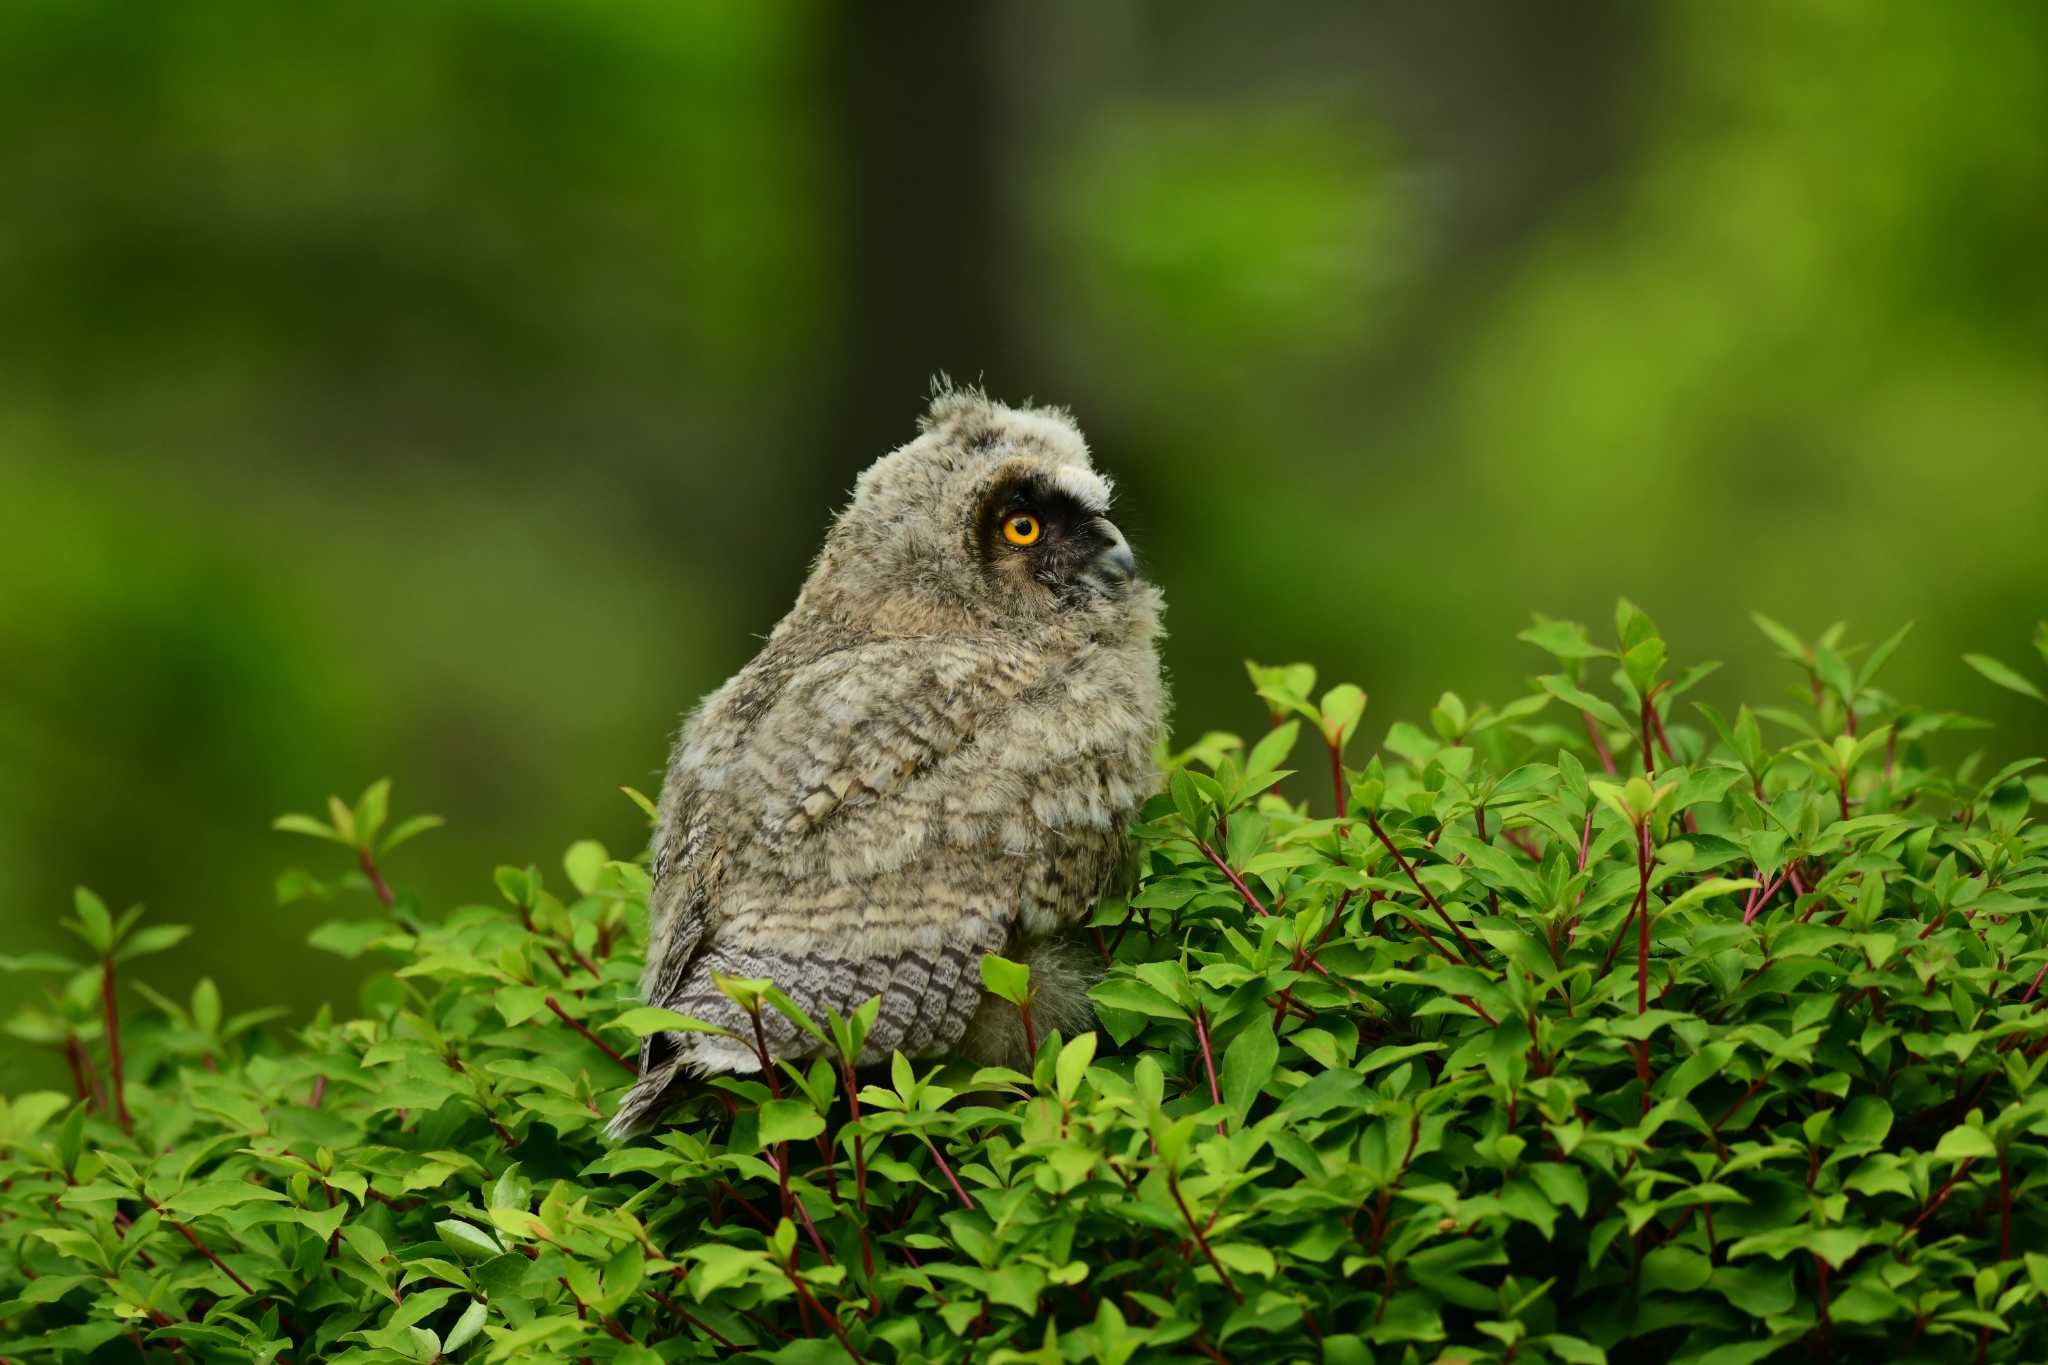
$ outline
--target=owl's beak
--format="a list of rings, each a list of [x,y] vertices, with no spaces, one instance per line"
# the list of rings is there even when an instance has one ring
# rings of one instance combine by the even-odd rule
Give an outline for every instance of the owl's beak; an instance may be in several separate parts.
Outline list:
[[[1105,517],[1096,517],[1092,525],[1102,544],[1090,561],[1089,574],[1103,583],[1106,588],[1121,589],[1135,577],[1136,569],[1134,556],[1121,530]]]

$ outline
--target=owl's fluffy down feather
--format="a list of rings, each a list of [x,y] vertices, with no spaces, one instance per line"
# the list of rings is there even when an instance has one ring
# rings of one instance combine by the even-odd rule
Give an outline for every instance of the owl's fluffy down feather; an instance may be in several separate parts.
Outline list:
[[[1059,410],[1006,408],[971,390],[942,390],[915,439],[864,471],[797,600],[758,655],[687,718],[670,760],[659,810],[644,999],[752,1037],[752,1023],[712,984],[711,973],[770,979],[815,1018],[882,996],[863,1060],[966,1049],[986,1060],[1022,1060],[1009,1008],[985,1010],[979,959],[991,951],[1034,959],[1048,1028],[1086,1026],[1085,980],[1048,943],[1087,914],[1121,864],[1128,818],[1157,784],[1153,756],[1167,707],[1157,654],[1161,596],[1139,578],[1107,511],[1110,491],[1072,420]],[[645,1039],[637,1082],[611,1121],[615,1136],[650,1127],[686,1077],[759,1068],[752,1044],[692,1032]],[[767,1051],[778,1060],[815,1052],[816,1040],[767,1011]],[[1038,542],[1021,547],[1000,534],[1009,517],[1038,521]]]

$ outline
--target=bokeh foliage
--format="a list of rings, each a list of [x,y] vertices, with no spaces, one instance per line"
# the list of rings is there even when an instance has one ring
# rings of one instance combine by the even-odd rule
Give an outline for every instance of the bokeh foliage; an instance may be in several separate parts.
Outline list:
[[[875,1005],[809,1022],[767,982],[721,982],[749,1012],[784,1010],[815,1032],[817,1056],[706,1083],[650,1138],[607,1148],[600,1129],[632,1073],[634,1036],[698,1024],[633,1000],[648,889],[645,865],[579,841],[555,873],[500,867],[496,902],[434,910],[385,876],[434,818],[393,819],[388,783],[278,827],[335,846],[338,881],[290,873],[291,895],[342,895],[369,911],[316,930],[319,949],[380,963],[359,1018],[327,1011],[290,1034],[258,1015],[229,1016],[210,980],[181,1000],[144,987],[133,967],[184,936],[77,893],[78,961],[37,954],[3,964],[52,982],[38,1040],[69,1058],[74,1086],[0,1101],[0,1353],[26,1360],[478,1360],[1071,1361],[1190,1360],[1735,1365],[1802,1359],[2031,1362],[2048,1350],[2048,1011],[2048,844],[2042,762],[1935,764],[1927,743],[1961,718],[1899,700],[1887,683],[1899,641],[1800,640],[1770,623],[1808,700],[1722,714],[1690,698],[1713,666],[1680,667],[1647,615],[1623,601],[1610,634],[1547,619],[1522,634],[1551,658],[1536,690],[1496,706],[1444,692],[1423,724],[1395,722],[1367,757],[1366,694],[1301,665],[1250,670],[1271,725],[1252,742],[1213,731],[1178,755],[1134,831],[1140,876],[1082,931],[1104,960],[1095,1033],[1035,1037],[1028,968],[989,957],[982,972],[1037,1043],[1031,1073],[928,1061],[855,1068]]]
[[[1523,680],[1486,641],[1519,626],[1528,600],[1589,616],[1626,589],[1702,650],[1738,660],[1704,695],[1762,696],[1737,607],[1758,607],[1810,634],[1828,620],[1922,623],[1893,666],[1901,686],[1993,717],[2018,751],[2048,748],[2041,712],[1961,671],[1964,650],[2016,655],[2048,591],[2048,288],[2035,260],[2048,214],[2041,6],[1683,8],[1299,5],[1281,19],[1218,3],[847,7],[475,0],[434,6],[23,0],[0,13],[0,928],[16,950],[55,947],[70,886],[82,877],[198,930],[163,966],[181,992],[209,970],[235,998],[267,998],[280,973],[347,1003],[355,980],[319,964],[268,900],[264,815],[395,770],[455,827],[415,851],[419,884],[447,901],[483,893],[477,870],[578,828],[623,847],[638,835],[611,786],[652,781],[677,714],[739,664],[790,599],[827,516],[862,465],[904,437],[933,370],[1073,406],[1124,489],[1126,527],[1168,595],[1181,728],[1243,723],[1229,679],[1240,657],[1317,657],[1400,712],[1420,712],[1443,686],[1502,696]]]

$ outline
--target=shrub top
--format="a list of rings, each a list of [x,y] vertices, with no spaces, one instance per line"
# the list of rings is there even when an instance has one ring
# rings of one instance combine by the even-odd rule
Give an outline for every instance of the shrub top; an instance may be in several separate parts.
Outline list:
[[[1928,742],[1971,721],[1898,702],[1876,680],[1904,633],[1868,650],[1763,625],[1796,670],[1798,704],[1719,713],[1683,700],[1711,667],[1672,674],[1650,619],[1624,602],[1608,647],[1577,625],[1543,620],[1522,635],[1557,660],[1527,697],[1489,707],[1446,693],[1422,726],[1397,722],[1359,767],[1362,691],[1318,688],[1308,666],[1250,669],[1273,726],[1250,743],[1213,733],[1167,759],[1168,789],[1141,812],[1130,895],[1104,900],[1084,933],[1105,961],[1098,1034],[1040,1038],[1033,1074],[900,1059],[870,1075],[850,1068],[870,1013],[817,1021],[821,1058],[711,1085],[654,1139],[611,1148],[599,1136],[639,1035],[680,1021],[634,1003],[647,880],[643,865],[578,842],[559,876],[500,868],[502,903],[429,911],[385,882],[388,856],[434,820],[389,821],[388,785],[279,827],[335,843],[349,870],[333,883],[288,872],[281,901],[375,897],[370,915],[321,924],[313,944],[391,964],[366,987],[362,1016],[278,1032],[266,1011],[230,1016],[210,982],[178,1002],[147,988],[130,964],[183,937],[79,894],[73,926],[90,959],[4,958],[0,966],[51,974],[48,1001],[15,1017],[11,1034],[67,1056],[74,1092],[21,1094],[0,1105],[0,1358],[61,1361],[832,1360],[1676,1361],[1715,1365],[1802,1358],[2033,1361],[2048,1358],[2047,934],[2048,838],[2030,816],[2048,789],[2035,764],[1934,763]],[[1029,1008],[1025,970],[992,958],[990,987]],[[725,983],[750,1010],[787,1008],[765,983]],[[2025,674],[1973,657],[1992,681],[2032,688]]]

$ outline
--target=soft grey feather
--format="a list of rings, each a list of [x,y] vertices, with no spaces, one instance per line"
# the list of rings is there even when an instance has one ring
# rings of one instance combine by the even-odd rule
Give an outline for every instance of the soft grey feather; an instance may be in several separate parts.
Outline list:
[[[863,1060],[957,1050],[1017,1060],[1021,1047],[985,1009],[979,959],[998,950],[1028,954],[1085,916],[1118,868],[1132,811],[1157,785],[1153,757],[1167,705],[1156,652],[1161,597],[1133,572],[1129,549],[1107,515],[1111,492],[1069,416],[1057,410],[1003,407],[973,390],[941,390],[916,437],[863,472],[794,605],[756,657],[688,717],[672,754],[659,808],[644,998],[741,1035],[657,1034],[643,1042],[640,1078],[613,1116],[615,1136],[649,1127],[689,1076],[759,1069],[750,1022],[713,984],[712,973],[771,980],[815,1018],[882,996]],[[1045,956],[1035,1017],[1069,1035],[1087,1026],[1086,984],[1055,954]],[[817,1042],[772,1011],[762,1021],[772,1059],[807,1056]]]

